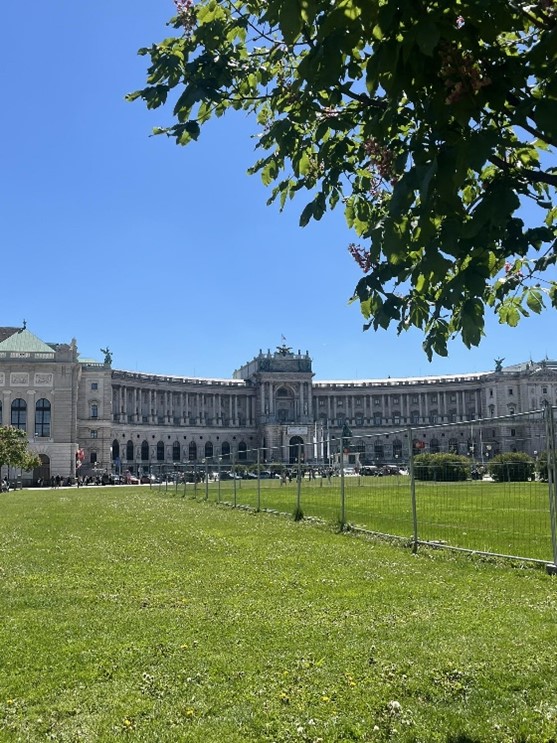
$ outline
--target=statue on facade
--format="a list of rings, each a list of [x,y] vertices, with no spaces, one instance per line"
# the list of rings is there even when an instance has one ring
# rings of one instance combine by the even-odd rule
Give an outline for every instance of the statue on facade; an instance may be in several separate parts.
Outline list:
[[[495,360],[494,358],[495,364],[495,372],[501,372],[502,370],[502,364],[505,359],[503,358],[496,358]]]
[[[281,339],[282,343],[281,345],[277,346],[276,350],[279,356],[286,356],[291,354],[292,352],[292,348],[288,347],[286,343],[286,339],[284,335],[281,335]]]
[[[112,362],[112,354],[108,346],[105,349],[101,348],[100,350],[104,355],[105,353],[104,363],[105,365],[110,366]]]

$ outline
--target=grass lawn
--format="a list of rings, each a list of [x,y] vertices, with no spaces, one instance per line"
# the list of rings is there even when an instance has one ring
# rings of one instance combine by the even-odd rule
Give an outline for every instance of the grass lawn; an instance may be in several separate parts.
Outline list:
[[[548,484],[543,482],[503,483],[484,481],[445,482],[416,482],[416,503],[418,522],[418,538],[423,541],[441,541],[456,547],[551,562],[553,558],[549,509]],[[410,539],[413,535],[412,509],[409,477],[345,477],[345,520],[349,523],[369,530]],[[338,524],[341,514],[339,478],[332,478],[330,485],[326,480],[302,481],[300,501],[303,514]],[[227,481],[220,484],[210,483],[207,489],[203,483],[195,488],[198,499],[207,495],[208,500],[257,506],[257,486],[252,482],[238,482],[234,493],[234,483]],[[294,513],[297,497],[296,481],[282,487],[278,481],[263,481],[260,496],[260,508]],[[166,492],[182,494],[185,488],[182,484]],[[188,496],[194,492],[194,485],[188,484],[186,490]]]
[[[0,741],[193,741],[206,743],[401,741],[431,743],[546,743],[557,740],[557,581],[540,570],[426,550],[414,555],[402,547],[337,533],[331,528],[204,502],[202,487],[196,501],[143,487],[27,491],[1,495],[0,598]]]

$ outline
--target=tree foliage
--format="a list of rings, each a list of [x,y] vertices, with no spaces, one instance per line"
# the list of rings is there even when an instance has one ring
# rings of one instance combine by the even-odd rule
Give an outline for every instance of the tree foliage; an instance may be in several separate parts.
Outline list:
[[[521,452],[508,452],[494,456],[489,463],[488,468],[489,473],[493,479],[498,482],[525,482],[534,478],[535,466],[535,461],[527,453]]]
[[[272,190],[270,200],[283,205],[301,191],[310,193],[299,220],[302,227],[338,205],[356,236],[349,248],[364,272],[353,293],[365,318],[364,328],[421,329],[427,356],[447,354],[447,340],[459,335],[468,348],[481,342],[486,308],[495,311],[500,322],[514,327],[522,317],[557,305],[556,262],[555,146],[557,142],[557,7],[554,0],[456,0],[452,3],[417,0],[216,0],[175,0],[177,14],[170,23],[178,33],[138,53],[151,57],[146,87],[128,95],[128,100],[143,99],[149,108],[159,108],[172,98],[174,123],[154,130],[183,145],[198,138],[204,123],[232,109],[253,113],[259,128],[256,147],[261,155],[252,168]]]
[[[467,456],[447,453],[424,453],[414,456],[413,460],[414,476],[416,480],[425,481],[452,482],[465,480],[469,478],[471,473],[471,461]]]
[[[7,465],[13,467],[28,471],[40,465],[40,460],[37,454],[29,452],[27,435],[25,431],[12,427],[0,427],[0,467]]]

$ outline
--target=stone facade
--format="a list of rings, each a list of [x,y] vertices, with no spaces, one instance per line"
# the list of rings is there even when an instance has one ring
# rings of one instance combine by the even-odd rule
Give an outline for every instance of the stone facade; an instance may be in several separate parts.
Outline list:
[[[349,426],[352,438],[351,461],[359,463],[405,461],[412,447],[406,431],[451,425],[449,433],[421,435],[420,444],[432,450],[465,453],[475,445],[474,422],[505,418],[492,433],[488,424],[480,444],[492,454],[517,448],[533,454],[537,445],[528,424],[515,419],[521,413],[540,409],[546,400],[554,406],[557,399],[557,362],[547,360],[502,367],[501,359],[496,361],[496,371],[458,375],[349,381],[315,381],[309,353],[294,352],[285,346],[260,354],[233,373],[232,379],[205,379],[147,374],[114,369],[108,353],[104,363],[79,358],[75,341],[68,344],[45,344],[24,328],[0,328],[0,392],[2,425],[18,425],[27,429],[31,448],[43,456],[43,468],[31,477],[51,475],[73,476],[81,463],[80,472],[129,470],[136,473],[193,461],[255,462],[259,452],[264,461],[293,462],[301,453],[305,461],[331,461],[345,426]]]

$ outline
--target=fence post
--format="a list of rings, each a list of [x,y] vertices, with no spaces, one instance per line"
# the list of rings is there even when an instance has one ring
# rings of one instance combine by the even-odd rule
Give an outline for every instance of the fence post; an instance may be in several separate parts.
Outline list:
[[[260,466],[261,468],[260,459],[260,450],[261,449],[257,448],[257,505],[257,512],[260,512],[261,508],[261,482],[260,473],[261,475]]]
[[[409,447],[409,468],[410,490],[412,509],[413,531],[413,545],[412,549],[413,553],[416,553],[418,548],[418,526],[417,507],[415,481],[414,465],[413,458],[413,432],[411,428],[408,429]]]
[[[237,504],[237,486],[236,475],[235,458],[235,454],[232,450],[232,462],[233,484],[233,507],[236,508]]]
[[[206,459],[204,460],[205,464],[205,469],[204,473],[205,479],[205,500],[207,501],[209,497],[209,483],[208,464],[208,460]]]
[[[301,445],[299,442],[297,445],[297,496],[296,505],[295,520],[301,520],[303,515],[302,516],[301,503],[301,486],[302,482],[301,459]]]
[[[345,491],[344,468],[344,457],[343,440],[341,437],[340,442],[340,455],[339,459],[340,463],[341,493],[340,491],[341,499],[340,522],[341,529],[344,529],[345,525]]]
[[[556,480],[556,462],[555,439],[555,430],[553,410],[550,404],[546,402],[544,408],[544,416],[546,427],[547,461],[548,479],[549,510],[551,531],[553,558],[553,563],[547,565],[547,572],[551,574],[557,574],[557,503]]]

